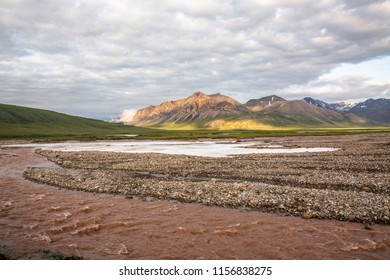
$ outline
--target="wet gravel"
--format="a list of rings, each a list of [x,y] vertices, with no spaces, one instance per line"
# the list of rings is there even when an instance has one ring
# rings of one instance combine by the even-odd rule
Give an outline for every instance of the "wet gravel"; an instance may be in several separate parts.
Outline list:
[[[139,154],[100,152],[65,152],[41,150],[37,152],[62,167],[54,169],[46,168],[31,168],[25,172],[25,177],[34,181],[59,187],[91,192],[119,194],[130,198],[157,199],[171,199],[191,203],[201,203],[207,205],[257,210],[311,218],[346,220],[357,222],[390,224],[390,135],[386,134],[358,135],[348,136],[265,138],[257,139],[256,145],[258,148],[270,146],[297,147],[324,147],[339,148],[335,152],[290,154],[258,154],[219,158],[156,154]]]

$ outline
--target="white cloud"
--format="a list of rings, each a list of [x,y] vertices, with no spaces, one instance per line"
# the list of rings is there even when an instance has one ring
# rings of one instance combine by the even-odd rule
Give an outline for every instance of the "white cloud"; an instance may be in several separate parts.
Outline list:
[[[286,1],[245,0],[181,1],[176,0],[160,1],[119,1],[97,0],[80,1],[50,0],[34,1],[0,1],[0,95],[2,102],[43,107],[81,115],[106,119],[111,115],[117,115],[126,107],[138,108],[184,97],[198,90],[230,94],[244,103],[248,99],[272,93],[285,94],[285,98],[298,96],[290,89],[311,89],[319,81],[324,79],[323,75],[342,64],[354,64],[382,56],[390,56],[390,1],[357,1],[323,0],[314,2],[307,0]],[[385,81],[375,81],[381,85],[372,87],[374,79],[367,88],[367,82],[354,86],[355,91],[344,91],[359,98],[388,96]],[[329,87],[337,91],[340,84],[337,79],[327,81]],[[377,75],[383,75],[383,70],[377,70]]]
[[[120,122],[128,123],[132,121],[133,118],[136,113],[137,110],[131,109],[127,109],[123,110],[118,120]]]

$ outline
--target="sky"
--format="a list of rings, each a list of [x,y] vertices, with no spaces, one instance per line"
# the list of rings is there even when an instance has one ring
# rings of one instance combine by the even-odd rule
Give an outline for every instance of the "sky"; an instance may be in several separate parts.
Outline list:
[[[363,101],[369,98],[390,98],[390,1],[360,0],[240,0],[199,0],[195,1],[177,0],[131,0],[126,1],[100,0],[73,1],[67,0],[0,0],[0,103],[12,104],[47,109],[80,116],[109,120],[150,105],[157,105],[165,101],[184,98],[198,91],[208,94],[219,93],[227,95],[243,103],[250,99],[275,94],[287,99],[301,99],[308,96],[328,102],[348,100],[353,101]]]

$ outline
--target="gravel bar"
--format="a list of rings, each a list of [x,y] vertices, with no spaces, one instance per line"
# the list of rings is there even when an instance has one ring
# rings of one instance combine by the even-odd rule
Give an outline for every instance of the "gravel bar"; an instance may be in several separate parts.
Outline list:
[[[265,145],[281,145],[285,147],[331,147],[339,149],[333,152],[290,154],[257,154],[220,158],[157,154],[140,154],[101,152],[66,152],[41,150],[37,152],[62,167],[60,168],[31,168],[24,173],[25,177],[34,181],[59,187],[91,192],[119,194],[128,197],[134,197],[176,200],[189,203],[201,203],[207,205],[264,211],[309,218],[347,220],[355,222],[390,224],[390,135],[386,134],[376,135],[354,135],[348,136],[268,138],[257,139],[259,148]]]

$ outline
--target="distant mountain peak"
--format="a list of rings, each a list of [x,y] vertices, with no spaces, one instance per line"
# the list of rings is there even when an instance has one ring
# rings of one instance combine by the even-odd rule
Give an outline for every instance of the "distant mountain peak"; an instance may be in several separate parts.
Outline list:
[[[306,97],[302,100],[308,103],[318,107],[321,108],[329,110],[334,110],[334,108],[329,104],[325,102],[318,99],[314,99],[310,97]]]
[[[349,110],[358,104],[358,102],[352,101],[342,101],[338,102],[329,104],[332,106],[334,110],[345,112]]]
[[[247,108],[234,99],[219,93],[210,95],[200,92],[196,92],[187,98],[177,100],[170,103],[169,104],[163,103],[157,106],[151,106],[137,111],[131,123],[134,124],[157,124],[167,122],[175,123],[175,122],[198,121],[220,117],[227,115],[236,115],[249,112]]]
[[[196,92],[191,96],[197,97],[201,97],[208,96],[204,93],[199,91],[197,92]]]
[[[346,112],[357,104],[359,104],[357,102],[349,101],[344,101],[332,103],[328,103],[318,99],[314,99],[311,97],[306,97],[302,99],[302,100],[308,103],[324,109],[337,111],[342,112]]]
[[[253,111],[259,111],[263,109],[263,108],[272,104],[275,102],[287,101],[285,99],[275,95],[271,95],[269,96],[264,97],[257,99],[252,99],[245,103],[245,105]]]

